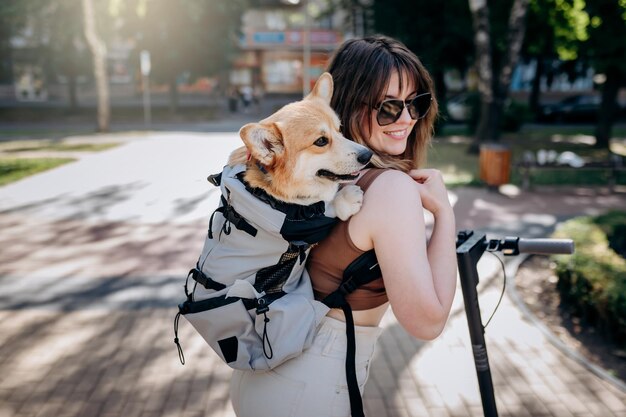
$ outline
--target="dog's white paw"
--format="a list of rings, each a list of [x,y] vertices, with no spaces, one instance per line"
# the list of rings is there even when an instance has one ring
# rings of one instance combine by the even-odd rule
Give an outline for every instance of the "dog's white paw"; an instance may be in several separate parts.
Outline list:
[[[348,185],[339,190],[332,202],[332,204],[336,217],[344,221],[359,211],[362,205],[363,199],[363,191],[358,185]]]

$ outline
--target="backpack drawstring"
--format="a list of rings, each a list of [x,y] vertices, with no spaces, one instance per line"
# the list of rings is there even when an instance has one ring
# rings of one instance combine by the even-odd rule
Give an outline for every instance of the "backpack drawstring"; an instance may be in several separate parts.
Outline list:
[[[179,321],[181,314],[182,313],[178,312],[175,317],[174,322],[174,331],[175,335],[174,342],[176,344],[178,351],[179,359],[182,365],[186,364],[185,363],[184,353],[183,352],[182,347],[179,341],[178,334],[178,329]]]
[[[262,338],[263,346],[263,350],[264,354],[267,359],[273,359],[273,349],[270,342],[267,332],[267,326],[270,321],[269,317],[267,317],[267,313],[269,310],[269,306],[267,305],[267,301],[263,298],[257,298],[257,307],[256,311],[257,315],[262,314],[264,315],[264,325]]]
[[[269,338],[267,334],[267,325],[270,321],[270,319],[268,318],[266,313],[262,313],[264,314],[264,321],[263,338],[262,336],[263,344],[263,350],[264,354],[267,359],[272,359],[273,357],[273,349],[270,343]],[[267,353],[267,349],[269,349],[269,354]]]

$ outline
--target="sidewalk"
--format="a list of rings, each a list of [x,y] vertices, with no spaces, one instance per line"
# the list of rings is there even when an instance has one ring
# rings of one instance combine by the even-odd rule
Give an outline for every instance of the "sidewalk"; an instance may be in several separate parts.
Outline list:
[[[180,365],[173,339],[173,322],[177,304],[182,298],[182,280],[201,250],[209,215],[217,203],[218,194],[205,180],[208,173],[219,172],[229,152],[241,143],[235,133],[169,133],[137,134],[117,148],[87,156],[78,161],[0,188],[0,370],[0,417],[63,417],[234,416],[228,398],[229,370],[183,320],[179,332],[187,363]],[[485,334],[500,416],[626,416],[626,392],[593,373],[553,345],[545,334],[524,316],[511,297],[505,297]],[[431,342],[415,341],[405,333],[390,312],[383,321],[384,330],[371,370],[364,400],[368,417],[449,416],[482,416],[482,409],[461,294],[459,287],[449,322],[442,336]],[[460,188],[451,192],[457,218],[457,229],[481,230],[493,238],[511,234],[526,237],[546,236],[557,222],[577,214],[595,214],[612,207],[626,207],[626,195],[564,190],[507,196],[476,188]],[[485,321],[492,312],[502,287],[498,261],[486,255],[478,266],[481,272],[480,301]]]

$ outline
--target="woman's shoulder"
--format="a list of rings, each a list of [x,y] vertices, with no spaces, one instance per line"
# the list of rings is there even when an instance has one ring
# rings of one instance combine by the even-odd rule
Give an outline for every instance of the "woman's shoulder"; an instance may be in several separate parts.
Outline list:
[[[376,169],[377,175],[372,179],[364,190],[364,206],[370,206],[376,210],[385,207],[395,207],[397,210],[403,204],[415,202],[421,202],[418,189],[417,184],[408,174],[398,170],[392,169]]]
[[[374,236],[386,235],[391,228],[404,225],[408,219],[421,213],[419,209],[422,205],[418,187],[415,181],[407,174],[397,170],[387,169],[377,175],[365,191],[361,210],[350,219],[348,231],[353,242],[360,250],[368,250],[374,247]]]
[[[374,192],[385,192],[408,191],[413,190],[417,193],[417,188],[415,182],[407,173],[394,169],[384,169],[374,168],[366,173],[370,178],[368,189],[377,190]]]

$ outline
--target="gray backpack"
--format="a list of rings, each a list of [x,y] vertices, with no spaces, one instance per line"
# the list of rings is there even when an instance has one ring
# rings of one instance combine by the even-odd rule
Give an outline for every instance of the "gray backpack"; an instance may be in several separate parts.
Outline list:
[[[210,181],[221,188],[221,203],[211,217],[204,247],[195,268],[189,272],[184,286],[186,299],[180,306],[174,322],[175,342],[178,347],[180,360],[184,365],[184,358],[178,337],[178,324],[181,314],[231,368],[243,370],[264,370],[271,369],[298,355],[311,344],[317,327],[330,308],[315,299],[304,262],[312,245],[326,237],[338,219],[324,216],[324,201],[307,206],[286,203],[276,200],[260,189],[250,188],[243,180],[245,165],[232,166],[226,166],[221,174],[209,177]]]

